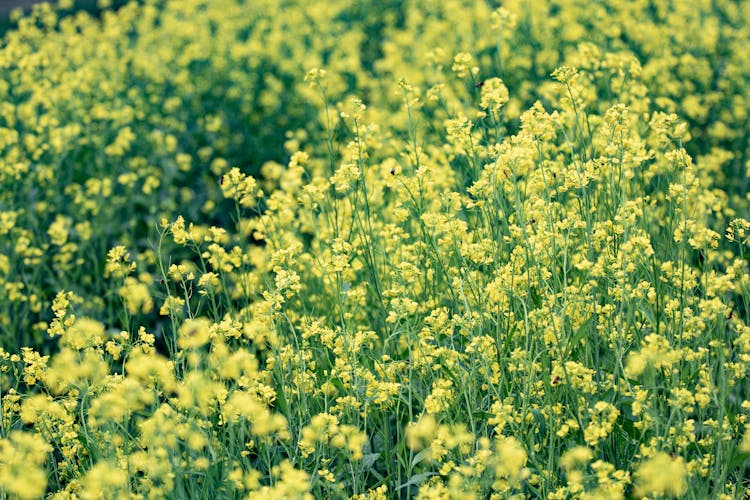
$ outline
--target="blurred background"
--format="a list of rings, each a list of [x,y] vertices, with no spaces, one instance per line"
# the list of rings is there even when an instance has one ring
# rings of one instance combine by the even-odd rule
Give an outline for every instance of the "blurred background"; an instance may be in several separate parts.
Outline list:
[[[26,11],[30,10],[34,4],[41,3],[42,0],[0,0],[0,37],[12,26],[9,18],[12,11],[18,7]],[[100,10],[97,6],[97,0],[75,0],[73,10],[78,10],[85,9],[92,13]],[[111,2],[113,7],[124,5],[128,0],[115,0]],[[52,1],[51,3],[56,3],[56,1]]]
[[[38,2],[35,0],[4,0],[0,2],[0,10],[6,17],[9,11],[16,7],[27,8]],[[93,1],[90,3],[94,3]]]

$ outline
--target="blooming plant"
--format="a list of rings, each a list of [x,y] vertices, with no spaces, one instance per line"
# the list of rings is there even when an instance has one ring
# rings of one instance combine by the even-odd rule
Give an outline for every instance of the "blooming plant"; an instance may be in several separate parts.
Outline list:
[[[65,2],[17,15],[0,51],[0,498],[494,498],[608,499],[645,498],[746,498],[750,452],[750,307],[747,110],[749,2],[527,2],[411,1],[405,2],[142,0],[91,18]]]

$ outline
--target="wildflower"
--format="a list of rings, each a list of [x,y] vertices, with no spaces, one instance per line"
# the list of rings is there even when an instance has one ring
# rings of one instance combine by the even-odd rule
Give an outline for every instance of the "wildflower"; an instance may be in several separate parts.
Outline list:
[[[595,404],[591,413],[592,417],[588,425],[584,431],[584,439],[590,446],[594,446],[609,435],[612,431],[615,423],[620,414],[619,410],[613,405],[604,401],[600,401]]]
[[[352,160],[343,162],[333,175],[329,179],[330,183],[334,185],[337,191],[342,193],[348,191],[359,180],[361,173],[357,162]]]
[[[185,245],[188,241],[192,241],[194,238],[192,233],[193,227],[192,222],[190,225],[188,230],[185,229],[185,222],[182,216],[178,216],[174,223],[170,227],[173,237],[174,242],[179,245]]]
[[[287,420],[283,415],[276,413],[272,413],[266,405],[256,396],[244,391],[234,391],[222,408],[222,413],[228,422],[237,422],[242,418],[246,419],[250,426],[251,432],[256,436],[263,436],[275,434],[279,437],[284,438],[288,437],[287,424]]]
[[[566,451],[560,458],[560,465],[567,470],[571,470],[582,465],[588,464],[593,457],[593,453],[590,448],[583,446],[577,446]]]
[[[199,294],[202,295],[212,295],[220,291],[221,291],[221,282],[218,274],[211,272],[206,272],[199,277],[198,283],[199,289],[200,287]]]
[[[521,481],[528,477],[529,472],[525,467],[527,460],[527,454],[523,446],[519,440],[513,437],[500,436],[497,440],[497,461],[495,467],[496,480],[493,484],[493,489],[497,491],[505,492],[514,487],[518,487]]]
[[[24,365],[24,383],[31,385],[35,384],[38,379],[42,378],[47,369],[47,365],[49,360],[49,356],[43,356],[34,350],[28,347],[23,347],[22,349]]]
[[[183,312],[183,308],[186,302],[182,298],[175,296],[168,296],[165,300],[160,309],[159,314],[163,316],[172,315],[181,315]]]
[[[190,281],[196,278],[193,271],[194,266],[187,262],[185,263],[177,264],[173,264],[169,266],[168,272],[168,276],[172,279],[176,281],[180,281],[185,280]]]
[[[673,140],[679,140],[685,143],[689,138],[687,123],[679,120],[678,116],[674,113],[655,112],[653,115],[649,124],[657,137],[663,144],[668,144]]]
[[[744,433],[741,441],[739,447],[740,452],[745,453],[750,453],[750,424],[746,424],[744,429]]]
[[[279,465],[272,468],[272,474],[274,478],[273,486],[264,486],[259,489],[250,492],[247,496],[248,500],[263,500],[269,498],[297,498],[301,500],[312,500],[313,496],[308,491],[310,486],[309,477],[305,472],[297,469],[288,461],[284,461]]]
[[[87,347],[100,346],[104,343],[105,337],[105,329],[103,324],[90,318],[78,318],[65,333],[61,341],[63,345],[67,345],[77,350],[81,350]]]
[[[130,314],[144,313],[146,314],[152,311],[154,303],[148,287],[145,282],[149,281],[150,276],[144,273],[139,279],[130,276],[126,277],[123,286],[119,288],[118,293],[123,300],[126,308]]]
[[[472,55],[468,53],[462,52],[457,54],[454,58],[452,69],[456,74],[460,78],[464,78],[470,72],[474,74],[478,73],[478,68],[474,66],[470,66],[473,59]]]
[[[726,230],[725,236],[728,241],[735,242],[745,245],[750,242],[750,221],[740,218],[735,218],[730,223]]]
[[[395,323],[402,319],[412,315],[417,311],[419,304],[409,298],[403,297],[405,298],[395,298],[390,301],[392,310],[390,311],[386,321],[390,323]]]
[[[127,486],[128,476],[127,471],[115,463],[108,461],[100,461],[95,464],[85,475],[81,480],[79,497],[84,500],[93,500],[101,498],[105,496],[113,496],[117,494],[125,495],[127,491]]]
[[[504,7],[499,7],[491,13],[491,28],[501,30],[505,28],[511,29],[515,28],[517,21],[517,15]]]
[[[353,496],[350,500],[386,500],[387,498],[388,489],[387,485],[382,485],[378,487],[368,491],[368,492]]]
[[[444,379],[438,379],[433,385],[431,392],[425,400],[425,408],[428,414],[437,414],[447,410],[453,402],[456,396],[456,392],[453,388],[453,384],[450,380]]]
[[[626,370],[626,374],[630,377],[639,377],[649,366],[658,369],[669,367],[673,364],[678,361],[681,355],[678,351],[671,349],[667,340],[659,335],[654,334],[650,334],[644,338],[642,349],[636,352],[631,352],[627,359]]]
[[[41,378],[51,394],[60,395],[89,390],[98,391],[106,384],[107,380],[106,376],[109,372],[109,365],[99,350],[85,348],[81,350],[71,347],[66,347],[51,358],[50,365]],[[96,331],[82,332],[81,336],[74,341],[79,342]],[[91,322],[88,326],[97,327]]]
[[[318,68],[312,68],[305,74],[304,81],[313,87],[321,82],[325,78],[327,73],[326,70]]]
[[[295,271],[284,269],[279,266],[274,268],[275,275],[275,283],[277,291],[278,292],[283,294],[286,299],[290,298],[299,292],[302,288],[299,275]]]
[[[687,469],[682,457],[673,457],[663,452],[658,452],[640,464],[634,475],[636,483],[635,495],[639,497],[658,495],[680,497],[687,492]]]
[[[437,430],[437,423],[433,415],[428,414],[424,415],[416,422],[409,423],[406,429],[406,442],[408,447],[414,451],[419,451],[428,445],[426,444],[433,440]]]
[[[199,348],[209,342],[210,338],[210,328],[211,324],[210,320],[204,317],[194,319],[187,319],[180,327],[178,333],[177,344],[180,349],[194,349]]]
[[[554,79],[560,82],[565,84],[570,85],[578,74],[578,70],[569,66],[563,65],[554,70],[551,75]]]
[[[570,382],[571,386],[587,394],[592,394],[596,392],[596,385],[593,381],[594,371],[574,361],[566,361],[564,370],[562,365],[555,365],[552,371],[552,381],[558,381],[552,385],[565,384]]]
[[[491,78],[482,82],[481,89],[480,107],[486,110],[497,111],[508,102],[509,98],[508,90],[503,81],[498,78]]]
[[[0,439],[0,489],[9,494],[18,498],[25,499],[39,498],[44,495],[47,483],[47,474],[43,467],[45,460],[52,449],[39,435],[17,431],[11,431],[6,439]]]
[[[146,352],[135,350],[131,356],[126,361],[124,370],[128,377],[136,381],[146,388],[157,388],[167,392],[174,391],[176,386],[176,382],[174,374],[174,366],[173,362],[158,355],[150,350]],[[148,335],[144,330],[144,336]]]
[[[224,196],[235,200],[243,207],[254,207],[257,199],[263,195],[262,191],[257,187],[257,182],[253,177],[245,175],[236,167],[232,167],[222,178],[221,189]]]

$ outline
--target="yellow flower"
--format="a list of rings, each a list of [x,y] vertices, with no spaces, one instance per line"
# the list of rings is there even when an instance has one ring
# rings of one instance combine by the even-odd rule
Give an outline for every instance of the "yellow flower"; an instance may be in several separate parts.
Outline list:
[[[159,314],[163,316],[172,315],[181,315],[183,312],[183,307],[185,303],[184,299],[176,296],[170,296],[166,298],[159,311]]]
[[[180,349],[197,349],[209,342],[211,335],[210,327],[212,323],[208,318],[202,317],[194,319],[187,319],[180,327],[178,333],[177,344]]]
[[[593,453],[590,448],[583,446],[577,446],[570,449],[563,454],[560,458],[560,465],[567,471],[571,470],[582,465],[588,464],[593,457]]]
[[[82,500],[97,500],[101,498],[124,498],[127,491],[128,472],[110,461],[102,461],[96,463],[85,475],[80,482],[80,490],[79,495]]]
[[[463,52],[457,54],[454,58],[452,69],[457,75],[460,79],[464,77],[470,72],[475,73],[474,68],[469,65],[472,63],[473,58],[471,54]]]
[[[64,245],[68,239],[68,238],[72,223],[72,218],[65,216],[57,215],[54,222],[50,226],[48,230],[49,235],[53,244],[60,246]]]
[[[119,288],[118,293],[123,300],[126,308],[130,314],[142,313],[147,314],[152,311],[154,303],[148,287],[144,281],[148,281],[150,276],[144,273],[141,280],[131,277],[126,277],[123,286]]]
[[[437,423],[433,415],[427,414],[421,417],[417,422],[412,422],[407,425],[405,434],[407,446],[413,451],[419,451],[426,447],[433,439],[437,431]]]
[[[497,111],[508,102],[509,98],[508,89],[500,78],[491,78],[484,81],[481,90],[480,108],[484,109],[488,109],[493,111]]]
[[[65,345],[77,350],[81,350],[87,347],[103,345],[106,338],[105,333],[105,328],[103,324],[91,318],[78,318],[65,333],[61,340],[61,344]]]
[[[679,497],[685,494],[688,488],[687,479],[687,469],[682,457],[673,457],[663,452],[657,452],[655,455],[641,463],[635,473],[636,484],[635,495],[639,497],[657,495]]]
[[[326,77],[326,70],[317,68],[313,68],[308,70],[303,80],[311,86],[311,87],[316,85]]]
[[[587,444],[594,446],[609,435],[612,431],[615,423],[620,414],[619,410],[613,405],[603,401],[599,401],[594,406],[593,411],[590,411],[591,415],[591,420],[584,431],[584,438]]]
[[[225,174],[221,177],[220,182],[222,192],[225,197],[233,199],[238,202],[241,206],[247,207],[251,207],[255,205],[257,199],[263,195],[262,191],[258,187],[257,182],[252,176],[248,176],[242,173],[237,167],[233,167]]]
[[[425,400],[425,409],[428,414],[437,414],[449,409],[456,397],[456,392],[451,381],[446,379],[438,379],[433,385],[430,393]]]
[[[527,460],[527,454],[523,446],[519,440],[514,437],[510,437],[500,436],[497,441],[497,461],[495,467],[496,480],[493,485],[493,489],[506,492],[509,488],[518,486],[520,482],[527,477],[529,472],[525,467]]]
[[[750,424],[746,424],[744,430],[744,434],[739,446],[739,450],[743,453],[750,453]]]
[[[43,467],[48,454],[52,449],[39,435],[12,430],[6,439],[0,439],[0,490],[12,496],[22,499],[28,499],[41,498],[45,493],[47,482],[47,473]]]

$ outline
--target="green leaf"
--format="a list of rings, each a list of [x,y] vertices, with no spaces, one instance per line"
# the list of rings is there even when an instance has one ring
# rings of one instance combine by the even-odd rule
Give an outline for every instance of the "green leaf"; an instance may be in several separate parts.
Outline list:
[[[365,468],[365,469],[369,469],[373,467],[373,466],[381,456],[381,453],[370,453],[372,454],[367,454],[362,458],[362,462]]]
[[[415,466],[423,461],[424,461],[427,457],[428,459],[431,452],[432,451],[428,448],[421,451],[414,456],[410,465],[410,469],[414,468]]]
[[[417,474],[413,476],[405,483],[397,487],[395,491],[414,485],[418,485],[422,483],[426,479],[438,473],[434,472],[426,472],[424,473]]]
[[[750,453],[746,452],[741,452],[737,450],[734,452],[729,464],[729,471],[737,467],[741,466],[746,463],[749,458],[750,460]]]
[[[576,331],[570,340],[570,346],[576,346],[583,338],[589,332],[589,328],[593,322],[594,318],[593,315],[581,325]]]
[[[475,411],[477,412],[473,412],[473,417],[476,419],[481,420],[485,420],[493,417],[495,415],[491,413],[483,411]]]

